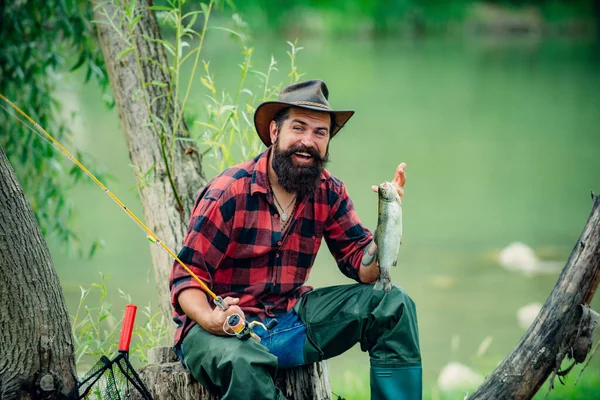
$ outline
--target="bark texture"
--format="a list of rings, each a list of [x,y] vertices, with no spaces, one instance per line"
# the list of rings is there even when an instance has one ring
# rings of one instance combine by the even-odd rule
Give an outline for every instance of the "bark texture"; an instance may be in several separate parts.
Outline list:
[[[164,347],[151,350],[149,356],[149,365],[140,370],[140,376],[156,400],[168,400],[172,399],[193,400],[201,399],[206,400],[219,400],[220,396],[210,393],[198,383],[194,379],[181,365],[171,348]],[[331,400],[331,391],[328,380],[320,379],[323,375],[327,376],[327,365],[325,361],[305,366],[279,371],[276,384],[282,391],[287,399],[310,400]]]
[[[126,137],[131,161],[137,168],[137,175],[153,170],[151,185],[139,191],[143,207],[146,225],[170,248],[177,253],[183,242],[187,229],[187,223],[198,191],[205,183],[201,167],[201,159],[197,152],[185,152],[189,145],[182,141],[175,141],[173,152],[168,154],[168,169],[163,157],[163,149],[169,146],[173,137],[188,137],[184,119],[175,127],[179,105],[175,104],[172,97],[168,106],[170,78],[167,72],[169,67],[163,46],[155,41],[161,39],[155,16],[144,1],[138,1],[136,15],[141,18],[135,27],[135,34],[132,38],[122,22],[124,13],[119,2],[107,2],[95,10],[95,19],[107,22],[105,11],[116,25],[97,24],[98,35],[123,131]],[[168,284],[173,258],[158,245],[151,245],[151,253],[160,306],[167,320],[171,319],[171,308]],[[129,47],[122,37],[133,42],[138,50],[143,82],[159,82],[161,86],[154,84],[143,88],[134,50],[123,59],[118,56]],[[157,118],[161,119],[167,114],[163,122],[165,139],[162,143],[152,125],[152,120],[161,125]],[[171,179],[183,205],[180,210],[171,183]],[[150,101],[150,111],[146,105],[145,97]],[[114,26],[120,29],[119,33]]]
[[[68,393],[75,386],[75,367],[70,323],[59,281],[54,269],[50,254],[36,220],[4,152],[0,146],[0,327],[0,399],[57,398]]]
[[[189,145],[177,141],[169,164],[170,176],[184,206],[178,209],[161,148],[161,141],[150,125],[152,116],[166,116],[163,122],[166,137],[187,137],[187,128],[184,121],[175,126],[179,107],[172,99],[167,107],[169,88],[172,84],[167,73],[169,67],[162,45],[155,41],[161,38],[154,13],[150,11],[145,1],[138,1],[136,15],[140,18],[135,27],[135,34],[132,38],[122,23],[124,14],[119,2],[107,2],[95,10],[95,20],[106,21],[106,15],[110,16],[114,25],[98,24],[98,34],[123,130],[127,139],[131,161],[142,174],[154,167],[154,178],[151,185],[140,191],[146,225],[172,250],[177,251],[182,244],[187,230],[186,226],[198,191],[205,183],[201,167],[201,159],[197,152],[185,152]],[[209,399],[210,395],[186,373],[180,365],[171,362],[147,366],[143,376],[156,399],[188,398]],[[291,370],[282,378],[281,383],[292,399],[330,399],[328,376],[325,363],[319,363]],[[172,311],[168,286],[172,257],[159,246],[152,246],[151,251],[160,305],[166,320],[170,320]],[[118,56],[129,47],[123,37],[134,42],[138,50],[142,76],[145,82],[160,82],[162,85],[151,85],[144,88],[140,82],[140,73],[133,50],[122,60]],[[150,111],[144,99],[144,92],[151,101]],[[327,394],[310,396],[313,392]]]
[[[553,380],[557,373],[562,361],[565,357],[579,363],[585,360],[590,349],[594,330],[598,322],[598,315],[588,308],[597,288],[600,278],[600,197],[593,195],[593,206],[589,219],[564,268],[553,290],[536,319],[514,350],[492,373],[470,399],[531,399],[550,375]]]

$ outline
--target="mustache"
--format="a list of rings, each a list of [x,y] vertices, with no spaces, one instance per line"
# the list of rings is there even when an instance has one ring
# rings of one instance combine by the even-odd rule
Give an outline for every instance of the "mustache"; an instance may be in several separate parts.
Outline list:
[[[297,152],[304,152],[310,155],[310,156],[318,161],[324,161],[320,154],[315,148],[311,147],[307,147],[303,145],[300,144],[282,152],[284,156],[289,157],[293,154]]]

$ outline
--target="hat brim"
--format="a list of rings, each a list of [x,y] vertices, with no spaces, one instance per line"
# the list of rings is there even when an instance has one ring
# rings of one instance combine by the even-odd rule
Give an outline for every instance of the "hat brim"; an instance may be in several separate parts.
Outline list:
[[[295,107],[312,110],[320,112],[326,112],[335,115],[335,125],[330,134],[330,139],[334,137],[337,133],[347,122],[351,118],[355,112],[354,110],[329,110],[317,107],[313,107],[308,105],[301,105],[290,103],[275,101],[269,101],[259,105],[254,114],[254,119],[255,127],[260,138],[267,147],[271,146],[272,143],[270,137],[270,124],[276,114],[284,108]]]

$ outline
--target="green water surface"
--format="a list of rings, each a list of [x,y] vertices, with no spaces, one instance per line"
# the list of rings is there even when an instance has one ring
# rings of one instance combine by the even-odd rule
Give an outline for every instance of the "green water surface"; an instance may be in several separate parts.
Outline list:
[[[312,40],[301,43],[305,48],[297,58],[305,79],[320,78],[328,82],[332,107],[356,109],[356,115],[331,143],[329,170],[345,182],[363,223],[374,230],[377,216],[377,201],[369,186],[391,179],[397,163],[406,162],[408,179],[404,204],[404,238],[393,280],[411,294],[418,306],[425,384],[432,388],[442,367],[450,361],[463,362],[485,375],[513,348],[525,331],[517,326],[516,309],[532,302],[545,302],[559,273],[531,277],[504,269],[497,263],[497,252],[512,242],[521,240],[545,258],[565,262],[580,233],[591,209],[590,190],[600,191],[600,75],[598,50],[585,41],[528,39],[496,40],[430,40],[414,42],[394,40]],[[147,240],[139,230],[97,187],[80,185],[70,194],[78,213],[76,228],[84,242],[103,237],[107,245],[91,260],[66,257],[60,248],[51,249],[71,313],[76,309],[80,288],[98,280],[98,270],[109,275],[110,302],[122,307],[117,288],[126,291],[138,305],[157,304]],[[81,115],[81,128],[75,134],[75,144],[91,153],[102,169],[117,178],[108,185],[136,213],[142,214],[127,150],[116,112],[105,109],[98,89],[71,77],[63,89]],[[218,82],[229,88],[236,87],[242,57],[234,43],[216,34],[204,51]],[[358,377],[356,392],[368,384],[368,356],[356,349],[328,363],[334,392],[343,394]],[[287,79],[286,38],[255,40],[255,68],[264,70],[272,53],[279,62],[277,79]],[[315,286],[350,283],[339,271],[324,245],[308,282]],[[192,92],[191,103],[201,114],[207,91],[197,79]],[[493,339],[484,357],[475,356],[481,342],[490,335]],[[208,165],[203,165],[209,178],[217,172]]]

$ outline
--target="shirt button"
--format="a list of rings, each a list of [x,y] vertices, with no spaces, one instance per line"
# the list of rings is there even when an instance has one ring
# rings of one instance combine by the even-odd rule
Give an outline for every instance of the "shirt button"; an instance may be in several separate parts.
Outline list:
[[[277,243],[278,246],[281,246],[282,244],[281,240],[280,242],[279,240]]]
[[[276,258],[279,258],[280,256],[280,255],[278,252],[276,255]]]
[[[274,217],[276,219],[278,219],[279,216],[277,215],[279,214],[275,214]]]
[[[313,235],[312,238],[314,241],[316,238],[316,236]]]

